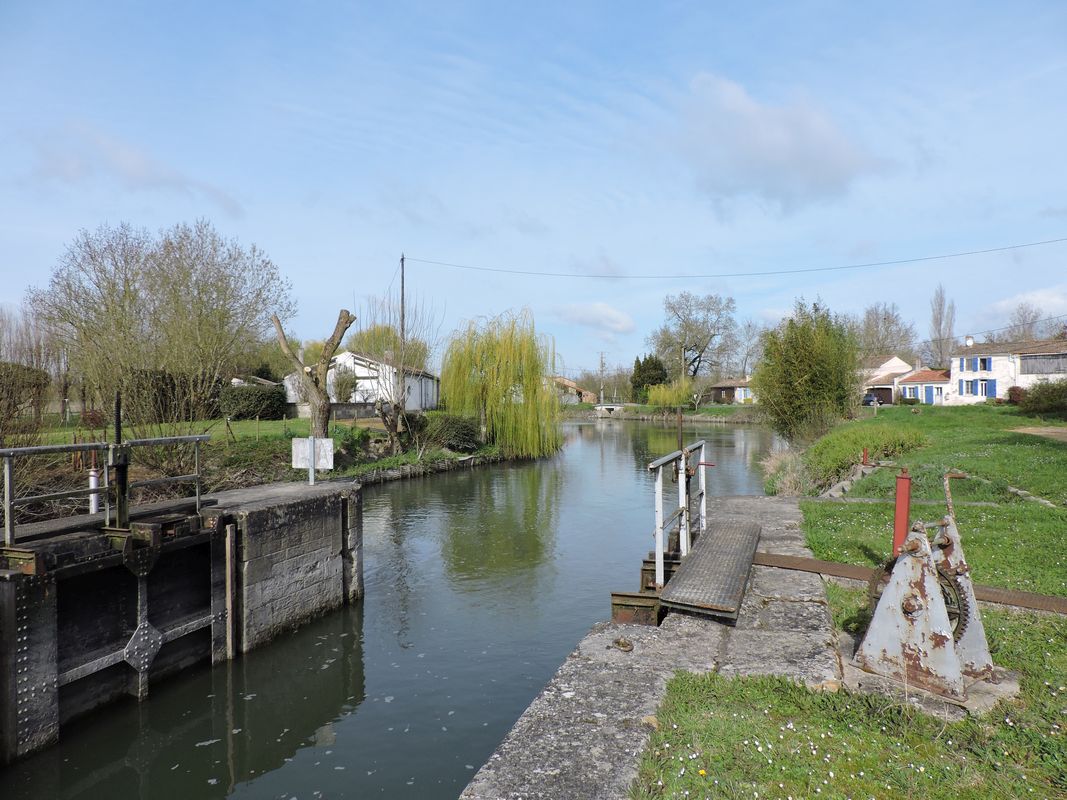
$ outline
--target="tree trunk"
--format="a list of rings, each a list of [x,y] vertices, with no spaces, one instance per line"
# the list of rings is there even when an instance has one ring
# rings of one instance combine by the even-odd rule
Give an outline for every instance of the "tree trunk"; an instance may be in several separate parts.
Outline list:
[[[328,438],[328,427],[332,409],[332,405],[328,398],[316,396],[309,397],[310,417],[310,436],[317,438]]]

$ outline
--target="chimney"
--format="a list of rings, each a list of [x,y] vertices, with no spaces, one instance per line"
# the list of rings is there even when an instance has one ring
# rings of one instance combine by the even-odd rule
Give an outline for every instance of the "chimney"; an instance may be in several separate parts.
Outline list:
[[[965,345],[969,348],[974,346],[974,337],[971,335],[967,335],[965,338]]]

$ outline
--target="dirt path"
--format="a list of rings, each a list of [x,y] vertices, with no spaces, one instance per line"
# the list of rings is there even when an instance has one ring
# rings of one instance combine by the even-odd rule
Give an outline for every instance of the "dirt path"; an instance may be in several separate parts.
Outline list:
[[[1067,427],[1024,427],[1011,430],[1014,432],[1045,437],[1062,442],[1067,443]]]

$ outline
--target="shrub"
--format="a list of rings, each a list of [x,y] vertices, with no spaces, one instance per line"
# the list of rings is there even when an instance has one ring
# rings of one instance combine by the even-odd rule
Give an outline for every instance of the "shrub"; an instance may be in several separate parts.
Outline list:
[[[906,397],[908,398],[900,398],[899,402],[903,405],[907,405],[911,406],[918,405],[920,401],[918,398]]]
[[[99,429],[103,429],[105,424],[105,417],[103,411],[93,408],[82,410],[81,417],[81,423],[83,427],[94,430]]]
[[[829,430],[835,422],[849,415],[856,405],[859,395],[858,344],[849,319],[839,315],[833,315],[818,303],[810,305],[798,300],[792,317],[762,335],[763,356],[756,368],[752,384],[761,406],[773,428],[791,441],[803,441]]]
[[[436,411],[426,413],[426,424],[425,433],[427,440],[436,446],[458,452],[472,452],[480,446],[478,422],[472,418]]]
[[[235,420],[259,418],[266,420],[275,420],[284,418],[287,408],[285,390],[283,386],[249,385],[226,386],[222,391],[219,400],[220,411],[226,416]]]
[[[1026,397],[1027,393],[1025,389],[1019,386],[1011,386],[1008,390],[1008,402],[1012,405],[1020,405]]]
[[[348,455],[352,455],[363,450],[370,441],[371,434],[368,428],[336,425],[330,432],[337,446]]]
[[[812,494],[814,487],[803,458],[800,454],[792,450],[779,450],[772,453],[760,462],[765,476],[764,488],[767,495],[798,496]]]
[[[1067,416],[1067,378],[1056,381],[1043,381],[1032,386],[1026,393],[1019,405],[1020,409],[1026,413],[1035,414],[1041,413]]]
[[[891,458],[923,445],[927,442],[922,434],[906,426],[889,424],[876,426],[869,425],[863,426],[846,425],[838,427],[811,445],[804,455],[804,461],[813,481],[820,487],[828,486],[846,476],[854,464],[859,463],[864,448],[867,448],[870,459]]]

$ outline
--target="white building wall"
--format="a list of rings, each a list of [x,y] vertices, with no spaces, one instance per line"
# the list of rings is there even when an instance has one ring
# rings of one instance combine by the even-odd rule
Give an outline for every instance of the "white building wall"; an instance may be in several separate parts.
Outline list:
[[[1022,374],[1021,369],[1021,356],[1000,354],[988,356],[964,356],[964,369],[960,369],[960,356],[955,356],[952,362],[951,371],[952,379],[949,387],[950,395],[946,402],[952,405],[961,405],[982,403],[986,401],[986,396],[965,393],[961,395],[959,391],[959,380],[967,382],[996,380],[995,396],[1006,400],[1010,386],[1019,386],[1026,389],[1042,381],[1067,379],[1067,373],[1053,374]],[[989,369],[973,370],[971,362],[974,357],[990,359]]]
[[[390,366],[358,357],[348,351],[336,356],[335,365],[327,372],[327,390],[333,402],[373,403],[380,399],[391,401],[395,393],[396,381],[396,370]],[[439,380],[432,376],[408,373],[405,377],[405,410],[412,411],[435,409],[439,403]],[[358,380],[356,388],[349,398],[337,398],[335,390],[335,380],[338,368],[354,372]],[[284,379],[288,403],[305,403],[300,396],[298,375],[292,373]]]

